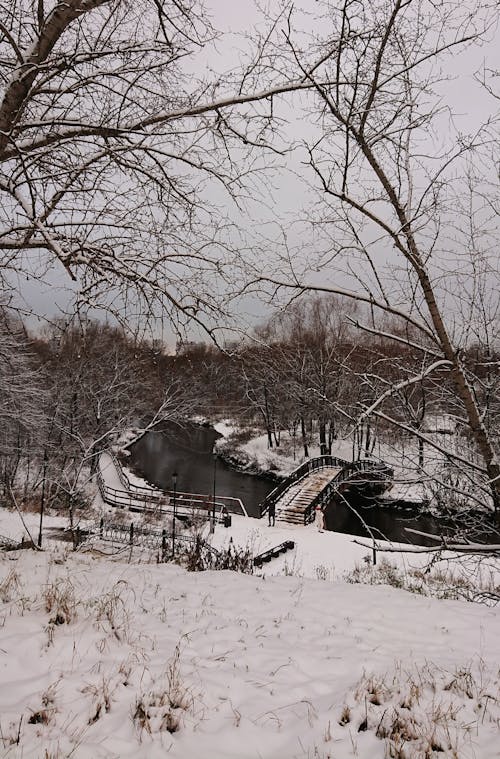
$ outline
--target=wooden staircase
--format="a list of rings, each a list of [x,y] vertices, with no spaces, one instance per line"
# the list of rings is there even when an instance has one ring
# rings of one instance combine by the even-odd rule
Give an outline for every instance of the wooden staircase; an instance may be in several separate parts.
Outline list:
[[[295,483],[287,490],[283,494],[276,503],[276,523],[304,524],[304,513],[313,500],[330,481],[342,471],[342,468],[326,467],[322,469],[312,473],[307,477]]]

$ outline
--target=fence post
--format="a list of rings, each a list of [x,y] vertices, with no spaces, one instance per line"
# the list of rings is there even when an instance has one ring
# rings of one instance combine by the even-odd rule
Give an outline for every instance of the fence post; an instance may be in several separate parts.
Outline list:
[[[376,554],[375,539],[373,539],[373,545],[372,549],[373,559],[373,566],[377,565],[376,564],[377,558]]]
[[[131,522],[130,527],[130,534],[129,541],[130,545],[133,545],[134,533],[134,524],[135,523]]]
[[[102,540],[103,536],[104,519],[102,516],[100,520],[99,531],[100,537]]]
[[[162,559],[164,559],[166,551],[166,531],[164,528],[162,531],[162,541],[161,545],[162,549]]]

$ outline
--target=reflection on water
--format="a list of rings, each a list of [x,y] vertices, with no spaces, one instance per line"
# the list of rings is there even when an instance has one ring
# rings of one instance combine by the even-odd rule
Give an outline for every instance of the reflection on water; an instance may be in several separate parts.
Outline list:
[[[180,492],[184,491],[212,496],[215,482],[216,495],[240,498],[250,516],[259,516],[259,505],[274,487],[276,483],[266,478],[246,474],[233,469],[212,454],[215,441],[220,435],[211,428],[193,424],[182,426],[167,424],[160,429],[149,432],[131,447],[131,463],[138,468],[150,482],[164,489],[172,489],[172,473],[177,472],[177,488]]]
[[[350,498],[348,503],[345,499],[334,500],[328,505],[325,511],[325,524],[327,529],[339,532],[365,537],[374,537],[378,540],[386,539],[397,542],[406,542],[418,545],[435,545],[435,541],[421,536],[415,535],[407,531],[408,528],[431,534],[441,534],[444,528],[447,535],[449,531],[448,526],[429,516],[415,515],[412,511],[408,512],[398,509],[382,507],[375,503],[358,497],[357,499]]]
[[[131,447],[131,462],[152,483],[164,489],[172,489],[172,473],[177,472],[177,488],[179,492],[185,491],[212,496],[214,491],[219,495],[240,498],[250,516],[259,516],[259,505],[277,483],[263,477],[246,474],[233,469],[212,454],[214,444],[219,435],[211,428],[193,424],[181,426],[170,423],[147,434]],[[382,507],[359,496],[348,504],[341,500],[331,502],[325,511],[325,527],[329,530],[365,537],[373,535],[378,539],[387,539],[399,542],[408,542],[420,545],[436,545],[432,540],[407,532],[407,527],[431,534],[450,534],[454,529],[448,520],[439,520],[429,516],[418,516],[413,512]],[[479,535],[478,539],[488,542],[499,542],[499,535],[490,530],[487,534]]]

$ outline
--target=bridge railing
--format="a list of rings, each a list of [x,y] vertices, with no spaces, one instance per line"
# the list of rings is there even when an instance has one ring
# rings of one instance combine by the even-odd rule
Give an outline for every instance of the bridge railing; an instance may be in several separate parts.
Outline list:
[[[111,451],[107,451],[107,455],[111,458],[119,479],[125,490],[132,491],[137,494],[146,498],[151,499],[164,497],[164,492],[146,485],[139,485],[132,482],[127,475],[116,456]]]
[[[314,515],[317,504],[323,508],[331,499],[333,493],[337,490],[339,482],[342,482],[345,478],[345,470],[343,470],[324,487],[314,498],[304,512],[304,525],[308,524],[314,520]]]
[[[115,459],[114,464],[120,481],[124,487],[123,491],[106,484],[99,466],[97,470],[97,482],[101,496],[104,502],[113,507],[122,508],[132,511],[151,511],[169,514],[173,514],[173,505],[174,495],[173,491],[163,491],[135,485],[129,482],[128,477]],[[201,511],[216,511],[216,516],[221,519],[221,511],[224,507],[229,514],[249,516],[240,498],[226,496],[216,496],[215,501],[212,495],[197,494],[176,491],[176,512],[181,515],[188,514],[196,510]]]
[[[112,506],[119,508],[126,508],[130,510],[138,510],[157,509],[160,505],[167,504],[167,499],[164,494],[160,492],[150,491],[146,493],[134,492],[127,489],[120,490],[108,485],[105,481],[99,467],[96,475],[99,491],[104,502]]]
[[[277,485],[266,497],[260,505],[260,517],[264,516],[267,512],[271,503],[275,504],[282,495],[294,484],[305,477],[311,472],[322,469],[326,467],[344,468],[350,462],[330,455],[325,455],[312,459],[310,459],[299,466],[284,480]]]
[[[354,462],[348,462],[344,467],[314,498],[304,512],[304,524],[306,525],[314,520],[314,514],[316,506],[319,505],[323,508],[331,500],[332,496],[342,483],[352,483],[352,476],[359,472],[368,472],[367,482],[379,482],[381,477],[392,477],[394,473],[392,469],[385,463],[368,459],[362,459]],[[369,479],[370,474],[376,478]]]

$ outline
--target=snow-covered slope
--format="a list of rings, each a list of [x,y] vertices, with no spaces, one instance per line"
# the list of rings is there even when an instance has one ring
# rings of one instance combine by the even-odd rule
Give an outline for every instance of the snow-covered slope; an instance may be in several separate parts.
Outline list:
[[[260,577],[224,572],[188,573],[176,566],[139,563],[127,555],[114,559],[59,550],[55,553],[18,552],[0,555],[0,756],[28,759],[84,758],[154,759],[167,756],[180,759],[278,759],[309,758],[362,759],[452,757],[460,759],[498,759],[500,714],[498,668],[500,657],[500,609],[453,601],[438,601],[391,588],[318,581],[295,576]]]

